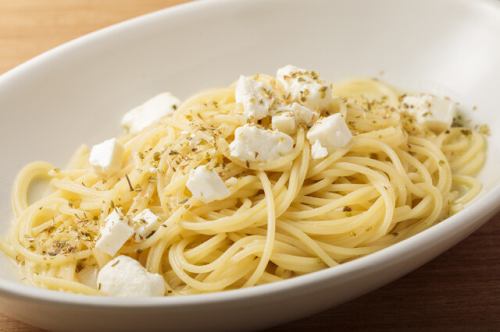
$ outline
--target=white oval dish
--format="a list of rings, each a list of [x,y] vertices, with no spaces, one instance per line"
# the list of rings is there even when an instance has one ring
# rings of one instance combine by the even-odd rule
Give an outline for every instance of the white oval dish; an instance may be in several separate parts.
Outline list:
[[[0,178],[0,210],[2,230],[8,229],[10,216],[10,188],[17,170],[29,161],[41,159],[64,165],[72,150],[83,142],[92,144],[119,132],[119,118],[127,110],[160,91],[169,90],[183,98],[204,88],[227,85],[241,74],[260,72],[272,73],[279,67],[289,63],[318,70],[323,77],[336,81],[357,76],[374,76],[384,71],[383,79],[401,87],[449,95],[470,109],[477,104],[479,111],[471,113],[473,118],[491,127],[488,161],[480,176],[485,186],[481,196],[463,211],[422,233],[381,251],[340,266],[278,283],[227,292],[181,297],[133,299],[81,296],[38,289],[21,284],[12,263],[2,256],[0,271],[0,305],[3,312],[34,325],[57,331],[143,331],[252,330],[299,318],[348,300],[381,286],[407,273],[441,253],[471,233],[500,208],[500,174],[496,168],[500,161],[500,117],[495,116],[500,104],[497,91],[500,81],[500,2],[493,0],[470,1],[460,0],[425,1],[367,0],[341,1],[246,1],[218,0],[192,3],[148,15],[102,30],[59,47],[20,66],[0,77],[0,146],[3,154]]]

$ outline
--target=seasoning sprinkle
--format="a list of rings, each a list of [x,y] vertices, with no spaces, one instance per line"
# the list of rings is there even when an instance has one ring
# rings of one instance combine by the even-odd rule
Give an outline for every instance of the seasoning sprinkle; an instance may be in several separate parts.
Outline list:
[[[132,185],[129,177],[127,173],[125,176],[125,177],[127,181],[129,188],[129,189],[132,193],[134,190],[134,189]]]

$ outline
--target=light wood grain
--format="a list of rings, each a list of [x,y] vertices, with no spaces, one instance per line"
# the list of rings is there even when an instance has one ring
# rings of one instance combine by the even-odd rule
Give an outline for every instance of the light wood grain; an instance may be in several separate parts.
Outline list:
[[[0,73],[5,71],[47,50],[67,41],[96,30],[127,19],[184,2],[187,0],[0,0]]]
[[[437,259],[405,277],[379,290],[343,305],[306,319],[271,329],[268,332],[295,331],[398,331],[402,330],[423,331],[500,331],[500,216],[498,214],[492,221],[459,245]],[[0,74],[44,51],[81,35],[135,16],[183,2],[182,0],[0,0]],[[0,331],[19,332],[37,332],[42,331],[0,314]]]

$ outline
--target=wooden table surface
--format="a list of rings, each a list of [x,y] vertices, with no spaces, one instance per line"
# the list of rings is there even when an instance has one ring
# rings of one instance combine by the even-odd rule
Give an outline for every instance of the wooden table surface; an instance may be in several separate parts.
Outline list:
[[[463,242],[433,261],[407,276],[376,291],[348,303],[308,318],[271,329],[268,332],[303,331],[355,331],[420,330],[443,331],[500,331],[500,214]],[[0,0],[0,74],[50,48],[81,35],[126,19],[183,2],[182,0]],[[25,332],[42,331],[0,314],[0,331]]]

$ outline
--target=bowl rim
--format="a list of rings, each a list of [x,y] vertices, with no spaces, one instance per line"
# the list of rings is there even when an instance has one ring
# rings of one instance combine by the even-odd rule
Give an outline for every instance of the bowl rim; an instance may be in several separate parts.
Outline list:
[[[178,296],[133,298],[94,296],[75,294],[44,289],[0,278],[0,296],[75,306],[97,307],[102,309],[113,308],[171,308],[190,307],[194,305],[204,305],[210,303],[232,302],[280,294],[289,291],[318,285],[328,280],[344,276],[353,272],[374,267],[388,260],[395,260],[399,257],[407,257],[418,248],[439,239],[444,234],[457,233],[464,229],[470,223],[479,226],[495,213],[500,211],[500,184],[498,184],[472,202],[463,210],[433,226],[411,237],[373,253],[339,265],[333,268],[329,268],[277,282],[240,289],[192,295]],[[234,5],[234,0],[207,0],[203,1],[194,1],[166,8],[121,22],[82,36],[47,51],[20,65],[0,75],[0,88],[33,69],[44,65],[48,62],[65,55],[69,51],[80,48],[142,25],[147,24],[173,16],[199,10],[209,6]],[[473,6],[488,6],[494,8],[500,15],[500,1],[494,0],[476,0]],[[237,4],[255,2],[252,0],[240,0]],[[470,6],[471,2],[464,0],[459,1]]]

